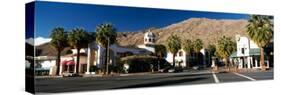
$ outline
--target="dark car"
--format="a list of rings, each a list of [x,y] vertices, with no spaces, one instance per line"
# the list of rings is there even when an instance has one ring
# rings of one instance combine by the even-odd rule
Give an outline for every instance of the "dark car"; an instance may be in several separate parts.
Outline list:
[[[169,67],[164,68],[159,71],[162,72],[167,72],[172,73],[183,72],[183,69],[180,67],[173,67],[169,66]]]

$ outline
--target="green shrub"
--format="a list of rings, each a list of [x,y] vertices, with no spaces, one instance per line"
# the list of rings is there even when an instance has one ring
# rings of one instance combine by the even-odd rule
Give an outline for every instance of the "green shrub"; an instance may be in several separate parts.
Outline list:
[[[90,72],[95,72],[99,70],[100,69],[96,66],[91,66],[90,68]]]
[[[129,66],[128,72],[130,73],[143,72],[149,72],[153,70],[153,71],[157,71],[158,69],[158,65],[159,66],[161,67],[159,69],[164,68],[168,66],[170,66],[170,64],[164,59],[160,59],[154,56],[148,55],[132,55],[134,56],[129,56],[122,58],[121,57],[122,62],[128,64]]]

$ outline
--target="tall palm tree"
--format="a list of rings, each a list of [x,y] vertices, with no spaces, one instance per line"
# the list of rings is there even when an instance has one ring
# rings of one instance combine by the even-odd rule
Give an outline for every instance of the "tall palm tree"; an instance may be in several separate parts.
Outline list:
[[[199,57],[200,50],[203,48],[203,43],[201,39],[196,39],[193,43],[194,52],[196,53],[196,58],[198,66],[200,64]]]
[[[167,41],[167,48],[173,55],[173,67],[175,67],[175,56],[179,49],[180,51],[181,47],[181,40],[178,36],[174,35],[173,35],[169,37]]]
[[[264,57],[264,49],[265,47],[270,41],[273,37],[273,22],[271,20],[272,16],[258,15],[252,15],[248,21],[249,22],[247,26],[247,33],[250,38],[257,44],[260,49],[261,54],[260,55],[260,65],[262,68],[262,70],[265,70]]]
[[[208,51],[210,55],[210,57],[215,55],[216,50],[216,46],[213,44],[209,44],[207,50],[208,48]]]
[[[69,32],[68,36],[68,40],[69,44],[72,48],[76,49],[77,53],[76,62],[76,73],[79,74],[80,56],[80,51],[82,48],[86,48],[88,45],[89,41],[89,37],[90,37],[88,33],[82,28],[76,28],[74,29],[70,32]]]
[[[215,56],[216,48],[217,47],[213,44],[209,44],[207,48],[208,54],[208,63],[210,64],[213,56]]]
[[[155,56],[157,56],[158,60],[158,71],[160,68],[160,60],[163,59],[166,55],[167,51],[165,45],[159,44],[160,45],[156,45],[154,46],[155,50]]]
[[[184,41],[186,42],[183,43],[183,49],[186,53],[186,54],[188,57],[188,59],[186,63],[187,63],[186,66],[189,67],[190,65],[190,58],[191,54],[194,50],[192,41],[188,39]]]
[[[57,52],[56,67],[57,65],[56,75],[59,75],[60,68],[60,64],[61,58],[60,60],[61,52],[67,45],[67,34],[64,29],[65,28],[58,27],[54,29],[53,28],[51,35],[50,34],[51,42],[50,41],[52,47],[53,46],[55,49],[56,47]]]
[[[116,39],[117,35],[116,30],[112,24],[104,23],[105,24],[98,25],[96,28],[96,42],[100,44],[103,48],[104,47],[107,53],[105,53],[105,59],[104,63],[105,61],[104,68],[104,74],[108,74],[108,59],[110,58],[106,58],[110,55],[108,54],[109,50],[109,46],[115,43],[116,43]]]
[[[219,57],[223,58],[223,60],[227,67],[229,67],[228,58],[236,49],[236,44],[235,42],[231,40],[231,38],[223,36],[223,37],[219,39],[217,44],[216,51]]]

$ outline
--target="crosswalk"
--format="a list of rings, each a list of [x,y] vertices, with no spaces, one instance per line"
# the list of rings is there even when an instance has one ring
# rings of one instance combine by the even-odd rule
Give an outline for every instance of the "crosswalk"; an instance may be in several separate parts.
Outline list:
[[[241,74],[239,73],[234,72],[230,73],[227,73],[233,75],[234,76],[238,76],[251,81],[256,81],[256,79],[252,78],[252,77]],[[221,80],[219,76],[218,78],[217,74],[220,74],[218,73],[212,72],[212,75],[215,83],[219,83],[223,81],[219,81]]]
[[[252,81],[256,81],[256,79],[250,77],[245,75],[234,72],[233,74],[246,78]]]
[[[212,72],[212,73],[215,83],[219,83],[220,82],[218,78],[214,72]]]

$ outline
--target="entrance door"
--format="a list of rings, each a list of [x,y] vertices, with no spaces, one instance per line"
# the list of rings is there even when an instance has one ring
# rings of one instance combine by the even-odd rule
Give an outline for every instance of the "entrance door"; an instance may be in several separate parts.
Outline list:
[[[82,71],[80,72],[85,73],[87,70],[87,64],[82,64],[82,68],[81,66]]]

